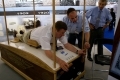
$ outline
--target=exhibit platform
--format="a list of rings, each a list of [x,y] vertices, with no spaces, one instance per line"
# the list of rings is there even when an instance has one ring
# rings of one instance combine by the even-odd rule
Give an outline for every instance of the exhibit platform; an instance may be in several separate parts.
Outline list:
[[[63,50],[59,50],[56,52],[56,56],[60,58],[69,64],[72,64],[68,72],[63,71],[57,63],[56,64],[56,68],[52,65],[54,65],[54,62],[45,55],[44,51],[39,48],[37,49],[26,44],[21,42],[15,43],[10,42],[8,46],[8,42],[2,42],[0,43],[1,55],[1,59],[9,66],[16,71],[26,79],[29,80],[69,80],[73,79],[74,80],[78,80],[82,77],[83,77],[85,72],[84,67],[84,63],[82,62],[80,62],[81,58],[76,54],[72,52],[67,50],[64,48]],[[61,45],[60,42],[58,45],[62,46]],[[72,75],[71,77],[67,75]],[[79,65],[78,63],[79,62]]]

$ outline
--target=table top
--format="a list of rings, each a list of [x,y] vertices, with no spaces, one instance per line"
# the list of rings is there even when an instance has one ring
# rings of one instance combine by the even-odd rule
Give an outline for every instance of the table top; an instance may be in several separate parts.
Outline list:
[[[10,42],[9,44],[9,46],[11,46],[19,49],[30,53],[31,54],[35,56],[41,60],[45,63],[51,68],[54,70],[58,70],[60,67],[58,63],[56,63],[56,68],[54,68],[53,64],[54,66],[54,62],[46,56],[45,52],[40,48],[37,49],[26,44],[21,42],[15,43]],[[79,57],[78,55],[64,48],[65,49],[56,51],[56,56],[68,63],[72,62],[74,60]],[[6,42],[1,42],[1,44],[3,44],[8,45],[8,43]],[[60,42],[59,45],[61,45]]]

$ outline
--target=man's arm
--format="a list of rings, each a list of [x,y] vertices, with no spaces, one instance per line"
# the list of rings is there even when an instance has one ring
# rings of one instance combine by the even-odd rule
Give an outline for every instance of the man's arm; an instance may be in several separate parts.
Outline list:
[[[90,23],[89,19],[91,16],[94,8],[91,9],[86,12],[86,17],[88,21],[90,29],[94,29],[94,25]]]
[[[89,19],[92,13],[93,9],[93,8],[89,10],[86,12],[86,18]]]
[[[54,60],[54,56],[51,50],[51,47],[49,37],[43,37],[41,38],[40,39],[41,47],[45,52],[46,56],[52,60]],[[68,71],[69,65],[67,63],[56,56],[56,61],[64,71]]]
[[[85,42],[89,42],[90,34],[91,33],[87,32],[85,34]]]
[[[69,43],[65,43],[67,44],[64,44],[64,47],[70,51],[71,51],[78,54],[78,55],[85,54],[84,51],[84,50],[79,49],[79,50],[74,47],[74,46]]]
[[[108,27],[111,21],[107,21],[105,25],[103,26],[103,30],[107,27]]]
[[[67,63],[56,56],[56,61],[64,71],[68,71],[69,65]],[[54,60],[54,56],[52,52],[50,51],[52,50],[45,50],[44,49],[46,56],[52,60]]]
[[[80,50],[79,48],[79,50],[69,43],[68,42],[66,36],[64,36],[58,40],[63,44],[66,49],[68,49],[68,50],[78,54],[79,55],[84,54],[84,50]]]
[[[90,30],[89,23],[87,19],[88,18],[85,18],[85,22],[84,25],[85,23],[84,27],[85,26],[84,30],[85,34],[85,42],[89,42],[90,34]]]
[[[108,10],[107,17],[107,21],[105,25],[103,26],[103,30],[104,29],[109,26],[110,22],[112,21],[112,17],[109,11]]]
[[[64,47],[69,50],[75,53],[76,53],[77,49],[74,47],[72,47],[74,46],[69,43],[65,44],[64,43]]]
[[[90,35],[90,29],[89,24],[87,19],[85,17],[85,21],[84,25],[85,23],[84,28],[85,39],[84,48],[87,49],[90,47],[89,41]]]
[[[87,31],[85,34],[85,41],[84,48],[87,49],[90,47],[89,41],[90,35],[89,31],[88,33]]]

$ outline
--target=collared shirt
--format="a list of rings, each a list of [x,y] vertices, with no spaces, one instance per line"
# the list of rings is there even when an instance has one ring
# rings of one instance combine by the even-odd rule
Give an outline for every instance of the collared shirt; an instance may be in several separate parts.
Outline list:
[[[51,50],[51,45],[50,45],[52,37],[52,29],[51,25],[47,25],[49,26],[44,26],[38,27],[32,30],[31,32],[30,39],[37,41],[39,44],[40,46],[41,44],[42,49],[45,50]],[[66,44],[67,42],[67,38],[64,36],[62,36],[59,40],[62,44]]]
[[[91,23],[95,26],[97,18],[98,18],[99,11],[100,11],[99,7],[94,7],[96,8],[93,8],[86,12],[86,17],[87,19],[91,18],[90,20],[90,24]],[[107,22],[111,21],[112,19],[111,15],[109,10],[105,8],[103,8],[101,14],[99,23],[99,27],[103,27],[106,23]]]
[[[67,25],[69,34],[70,33],[73,33],[78,32],[79,33],[82,31],[83,27],[83,16],[80,14],[78,14],[77,17],[77,22],[75,22],[73,23],[66,15],[63,19],[63,23],[64,21]],[[86,18],[85,19],[85,23],[84,32],[89,32],[90,31],[88,22]]]

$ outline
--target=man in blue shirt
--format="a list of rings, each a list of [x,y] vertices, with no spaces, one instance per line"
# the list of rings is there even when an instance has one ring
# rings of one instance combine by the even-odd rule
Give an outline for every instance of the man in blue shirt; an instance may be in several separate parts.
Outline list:
[[[90,29],[90,48],[88,50],[88,57],[87,55],[88,60],[92,61],[91,54],[92,47],[94,42],[96,38],[103,38],[104,36],[104,29],[109,26],[110,21],[111,23],[112,18],[110,13],[108,9],[104,8],[106,6],[107,2],[107,0],[99,0],[98,5],[98,7],[95,7],[91,9],[88,11],[87,11],[86,15],[87,19],[91,18],[89,23]],[[98,44],[98,55],[103,55],[103,45],[102,44]]]
[[[69,34],[68,38],[68,42],[73,45],[75,45],[76,39],[78,39],[78,47],[81,48],[82,48],[82,38],[83,24],[83,16],[81,14],[77,14],[77,11],[73,8],[69,8],[67,11],[67,17],[66,15],[63,19],[63,23],[64,21],[67,25]],[[84,25],[85,23],[84,31],[85,35],[85,39],[84,48],[88,49],[90,47],[89,42],[89,31],[90,31],[88,22],[86,18],[85,17],[85,21]]]

